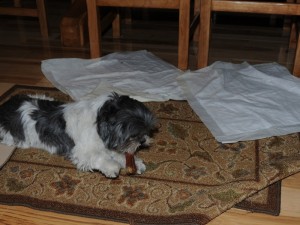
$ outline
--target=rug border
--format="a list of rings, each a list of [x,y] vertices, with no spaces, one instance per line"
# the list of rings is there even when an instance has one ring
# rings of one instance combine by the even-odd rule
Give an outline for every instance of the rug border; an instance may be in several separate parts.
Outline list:
[[[252,212],[261,213],[267,214],[275,216],[279,216],[279,215],[281,211],[281,180],[278,181],[266,187],[267,188],[269,188],[268,198],[267,200],[267,204],[272,206],[271,208],[267,210],[264,206],[264,204],[257,203],[245,200],[241,202],[236,204],[234,207],[235,208],[241,209]],[[272,197],[275,196],[277,197]]]
[[[147,225],[156,224],[154,225],[161,224],[184,225],[199,225],[206,224],[212,220],[203,214],[199,217],[200,214],[193,214],[193,213],[167,217],[163,216],[147,216],[134,213],[129,213],[127,212],[123,213],[118,211],[98,209],[90,207],[85,207],[83,206],[79,208],[77,207],[72,208],[72,204],[64,203],[59,203],[54,201],[42,200],[26,196],[15,194],[17,195],[4,195],[0,194],[0,204],[11,206],[22,206],[30,208],[36,210],[47,211],[56,213],[82,217],[89,218],[111,221],[133,224],[140,224]],[[82,211],[86,212],[86,214],[81,214]]]

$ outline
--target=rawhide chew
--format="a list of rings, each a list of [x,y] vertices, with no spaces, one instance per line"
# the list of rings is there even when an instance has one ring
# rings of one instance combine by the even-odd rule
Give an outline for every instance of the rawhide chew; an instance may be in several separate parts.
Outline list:
[[[130,175],[133,174],[135,174],[137,171],[136,165],[135,163],[134,154],[130,153],[127,153],[126,151],[125,155],[126,161],[126,173]]]

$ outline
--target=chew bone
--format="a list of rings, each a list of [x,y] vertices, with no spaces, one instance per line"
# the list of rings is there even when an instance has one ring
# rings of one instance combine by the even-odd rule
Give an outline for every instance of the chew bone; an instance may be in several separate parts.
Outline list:
[[[138,171],[137,170],[135,162],[134,155],[133,153],[127,153],[126,151],[125,155],[126,161],[126,173],[130,175],[134,174]]]

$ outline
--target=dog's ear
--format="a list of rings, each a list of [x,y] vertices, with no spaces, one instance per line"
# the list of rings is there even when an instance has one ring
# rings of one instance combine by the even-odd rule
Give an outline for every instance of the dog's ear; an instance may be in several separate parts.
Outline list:
[[[116,114],[119,109],[119,107],[117,103],[117,99],[120,97],[115,93],[114,92],[110,99],[105,102],[99,110],[98,109],[96,124],[97,122],[97,131],[99,135],[107,147],[111,147],[112,146],[107,146],[112,144],[111,135],[112,129],[112,125],[116,122],[115,119],[117,119],[113,116]]]

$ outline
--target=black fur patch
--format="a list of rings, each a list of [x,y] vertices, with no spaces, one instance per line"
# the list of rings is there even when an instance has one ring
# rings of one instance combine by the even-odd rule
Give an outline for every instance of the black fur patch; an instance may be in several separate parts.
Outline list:
[[[75,145],[73,140],[65,131],[66,126],[66,122],[63,116],[63,102],[38,99],[37,102],[39,110],[33,111],[31,115],[30,115],[32,119],[36,121],[36,130],[38,134],[41,141],[46,145],[56,147],[57,151],[56,153],[62,155],[68,156],[70,154],[71,150]]]
[[[1,105],[0,110],[0,125],[7,131],[11,133],[11,134],[14,138],[15,143],[17,143],[25,140],[25,138],[23,126],[21,119],[21,114],[18,110],[22,105],[25,102],[30,100],[30,97],[26,95],[17,95],[12,97],[11,96],[10,100]]]

